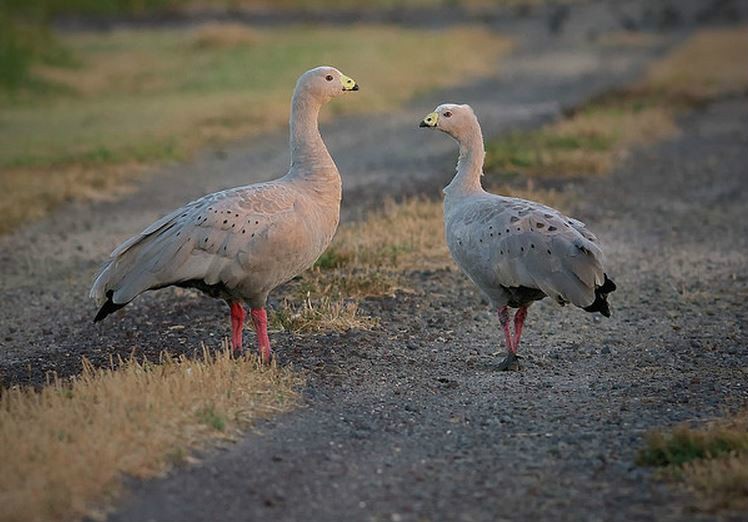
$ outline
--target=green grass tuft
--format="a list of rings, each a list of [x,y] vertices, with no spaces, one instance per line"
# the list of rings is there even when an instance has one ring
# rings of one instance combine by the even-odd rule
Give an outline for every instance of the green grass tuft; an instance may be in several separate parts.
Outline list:
[[[654,432],[648,436],[646,447],[641,450],[637,458],[637,464],[655,467],[680,466],[698,459],[714,459],[733,453],[748,452],[748,431],[724,428],[703,430],[695,430],[686,426],[678,426],[670,432]]]
[[[205,425],[217,431],[224,431],[226,427],[226,422],[225,418],[216,412],[213,406],[206,406],[198,411],[197,414],[198,419]]]
[[[709,422],[699,427],[677,426],[670,430],[658,431],[648,434],[645,446],[639,452],[636,460],[639,465],[660,468],[660,476],[683,483],[696,493],[691,499],[694,508],[703,511],[716,511],[722,509],[748,509],[748,414],[743,413]]]
[[[318,258],[314,265],[314,268],[319,268],[323,270],[330,270],[342,267],[350,262],[350,256],[343,253],[333,246],[331,246]]]
[[[512,177],[521,174],[542,174],[554,168],[563,160],[564,156],[570,152],[587,151],[608,151],[613,143],[612,137],[600,135],[563,135],[555,134],[552,129],[547,128],[536,131],[513,133],[497,141],[487,144],[487,156],[485,168],[486,172],[493,174],[502,173],[504,178]]]

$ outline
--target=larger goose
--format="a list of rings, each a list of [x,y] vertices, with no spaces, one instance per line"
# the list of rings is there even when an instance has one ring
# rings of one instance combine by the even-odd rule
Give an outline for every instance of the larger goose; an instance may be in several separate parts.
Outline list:
[[[318,67],[304,73],[298,80],[291,102],[290,133],[291,164],[288,173],[277,180],[230,189],[207,195],[172,212],[121,244],[114,250],[93,284],[89,295],[102,305],[94,321],[99,321],[127,304],[141,293],[170,286],[195,288],[213,297],[225,300],[230,308],[233,351],[242,352],[242,331],[246,313],[243,304],[248,304],[257,335],[258,351],[265,362],[272,356],[267,330],[266,302],[269,292],[311,266],[329,244],[338,227],[341,195],[341,177],[318,131],[318,117],[321,107],[332,99],[348,91],[358,91],[357,83],[333,67]]]
[[[485,151],[480,125],[471,107],[467,105],[442,104],[423,119],[420,126],[439,129],[452,137],[459,143],[459,157],[456,174],[444,191],[444,214],[447,243],[452,256],[461,269],[481,290],[498,312],[499,321],[504,332],[507,355],[498,368],[505,370],[518,367],[517,349],[528,308],[534,301],[549,296],[561,305],[571,303],[589,312],[599,312],[606,317],[610,315],[607,294],[615,290],[615,285],[605,274],[603,254],[595,237],[582,222],[565,216],[557,210],[533,201],[489,193],[482,188],[481,180]],[[514,334],[510,330],[509,307],[518,309],[514,317]]]

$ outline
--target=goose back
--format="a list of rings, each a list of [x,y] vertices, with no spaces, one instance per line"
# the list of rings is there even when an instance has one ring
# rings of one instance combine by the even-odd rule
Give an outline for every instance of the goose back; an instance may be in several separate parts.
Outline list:
[[[307,191],[300,180],[286,177],[275,181],[217,192],[194,201],[164,217],[115,249],[92,287],[91,296],[100,301],[104,300],[110,290],[113,303],[127,303],[143,291],[173,285],[195,287],[226,299],[243,299],[258,306],[263,305],[269,291],[310,266],[328,246],[337,228],[340,204],[340,186],[330,199]]]
[[[603,254],[594,235],[588,231],[582,222],[569,218],[553,208],[523,199],[506,197],[483,192],[463,197],[448,197],[445,201],[445,214],[447,241],[450,251],[460,267],[497,307],[509,304],[519,306],[548,295],[561,304],[569,303],[582,307],[589,307],[595,300],[595,289],[605,282]]]

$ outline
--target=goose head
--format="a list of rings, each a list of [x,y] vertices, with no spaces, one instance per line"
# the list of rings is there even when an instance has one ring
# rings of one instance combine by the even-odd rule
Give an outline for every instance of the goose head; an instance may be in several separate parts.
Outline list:
[[[299,77],[296,87],[296,92],[306,94],[324,103],[347,92],[359,90],[358,84],[351,78],[345,75],[336,68],[329,66],[320,66],[307,71]]]
[[[455,104],[447,103],[438,106],[435,110],[424,117],[420,123],[420,127],[434,128],[446,133],[451,136],[459,142],[464,138],[473,134],[479,126],[477,118],[473,110],[469,105],[463,104]]]

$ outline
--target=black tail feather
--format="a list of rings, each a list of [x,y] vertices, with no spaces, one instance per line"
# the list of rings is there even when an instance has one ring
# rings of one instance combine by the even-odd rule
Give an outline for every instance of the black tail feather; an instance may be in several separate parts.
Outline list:
[[[113,291],[109,290],[106,294],[107,300],[102,306],[99,310],[94,320],[95,323],[101,321],[110,314],[124,307],[128,303],[120,304],[115,304],[112,299],[113,295]]]
[[[585,311],[593,313],[598,312],[606,317],[610,317],[610,312],[609,305],[607,301],[607,295],[617,289],[616,285],[612,280],[608,278],[607,274],[604,274],[605,279],[603,285],[595,289],[595,301],[590,305],[584,308]]]

